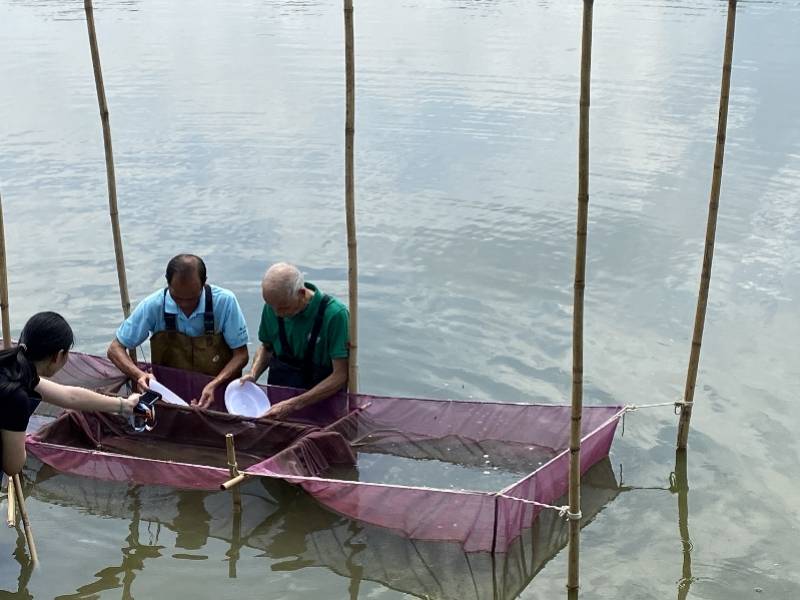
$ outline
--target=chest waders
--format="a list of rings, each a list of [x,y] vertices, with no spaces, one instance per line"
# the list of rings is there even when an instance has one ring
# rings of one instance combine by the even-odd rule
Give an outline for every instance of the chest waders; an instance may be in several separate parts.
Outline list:
[[[204,325],[204,334],[197,336],[190,336],[177,331],[177,315],[166,311],[165,306],[167,289],[164,290],[163,308],[162,308],[166,329],[156,333],[150,338],[152,364],[195,372],[215,377],[233,357],[233,352],[225,341],[222,333],[215,333],[212,293],[210,286],[206,285],[204,289],[205,296]]]
[[[269,366],[268,384],[305,389],[310,389],[333,373],[332,363],[322,366],[314,364],[314,354],[317,342],[322,326],[325,310],[331,299],[327,294],[322,296],[306,346],[304,356],[300,358],[294,356],[286,334],[284,319],[280,317],[277,318],[281,345],[281,354],[272,356]]]

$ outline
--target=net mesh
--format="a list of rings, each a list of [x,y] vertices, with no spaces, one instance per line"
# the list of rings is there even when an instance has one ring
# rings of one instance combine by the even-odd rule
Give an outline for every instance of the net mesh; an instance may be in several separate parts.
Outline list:
[[[299,486],[327,508],[356,521],[388,530],[409,539],[458,543],[466,551],[506,551],[543,509],[535,503],[551,504],[566,492],[568,479],[570,407],[564,406],[466,402],[339,394],[285,421],[239,417],[221,412],[159,404],[154,431],[135,434],[120,417],[89,413],[66,413],[28,437],[28,448],[37,458],[60,471],[107,480],[213,490],[230,477],[225,450],[225,434],[234,434],[239,470],[251,476],[283,479]],[[622,406],[584,408],[581,468],[583,473],[608,454]],[[57,379],[62,383],[126,393],[124,378],[106,359],[75,353]],[[210,378],[162,367],[155,372],[159,380],[184,398],[196,397]],[[293,389],[270,387],[267,391],[273,404],[298,393]]]
[[[260,478],[246,482],[241,490],[242,512],[232,512],[229,493],[188,490],[70,477],[30,460],[25,474],[34,484],[30,490],[32,496],[47,503],[77,508],[84,513],[131,523],[119,529],[121,536],[130,536],[121,545],[126,553],[133,549],[144,561],[137,569],[127,572],[128,577],[148,577],[149,557],[162,555],[164,547],[174,544],[175,549],[197,550],[211,543],[228,546],[229,568],[235,569],[235,559],[249,549],[272,559],[272,570],[293,571],[311,567],[328,569],[350,579],[350,585],[362,591],[349,596],[361,598],[367,593],[366,581],[374,581],[415,597],[455,600],[516,599],[537,572],[566,545],[568,526],[554,511],[546,511],[502,554],[466,553],[460,544],[414,540],[394,535],[388,530],[351,520],[324,509],[312,498],[277,480]],[[621,492],[607,458],[590,468],[581,483],[583,524],[587,523]],[[111,553],[106,574],[119,564],[120,557]],[[116,579],[110,576],[107,589],[115,590]],[[99,581],[93,581],[97,594]]]

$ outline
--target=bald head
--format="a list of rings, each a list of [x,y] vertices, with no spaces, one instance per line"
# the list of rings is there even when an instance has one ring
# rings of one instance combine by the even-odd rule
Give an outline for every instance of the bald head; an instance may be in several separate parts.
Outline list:
[[[264,301],[272,307],[280,317],[291,316],[301,310],[306,303],[306,289],[303,274],[293,265],[282,262],[273,265],[267,270],[262,280],[262,294]]]

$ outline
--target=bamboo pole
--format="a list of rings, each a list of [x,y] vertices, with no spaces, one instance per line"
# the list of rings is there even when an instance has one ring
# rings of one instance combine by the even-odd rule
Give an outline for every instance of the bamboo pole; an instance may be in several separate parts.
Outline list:
[[[358,271],[354,184],[354,144],[355,122],[355,78],[353,16],[353,0],[344,0],[345,43],[346,89],[345,155],[345,192],[348,262],[349,300],[349,357],[348,390],[354,395],[358,390]]]
[[[220,486],[220,490],[228,490],[240,484],[246,480],[248,476],[245,474],[240,474],[235,476],[229,480],[224,482]]]
[[[35,566],[39,565],[38,555],[24,499],[22,487],[19,475],[13,475],[14,486],[14,490],[20,514],[23,522],[24,532],[28,547],[32,564]]]
[[[84,0],[84,7],[86,15],[92,61],[103,134],[110,216],[111,221],[122,310],[126,319],[130,313],[130,303],[128,291],[121,233],[120,229],[114,164],[108,106],[105,93],[94,20],[92,0]],[[129,349],[132,360],[136,361],[136,349]]]
[[[10,326],[7,271],[6,250],[2,201],[2,196],[0,196],[0,309],[2,325],[2,332],[3,348],[9,348],[11,345]],[[13,478],[9,477],[7,487],[8,501],[7,524],[10,527],[15,527],[17,522],[16,513],[16,500],[14,490]]]
[[[233,434],[227,433],[225,437],[226,441],[227,459],[231,480],[222,484],[222,489],[228,489],[242,482],[245,478],[244,474],[239,474],[238,466],[235,453],[234,438]],[[233,490],[233,494],[234,512],[241,510],[241,497],[238,488]],[[235,484],[231,482],[238,480]]]
[[[228,432],[225,436],[228,466],[231,477],[235,477],[239,475],[238,469],[238,465],[236,461],[234,439],[234,435]]]
[[[579,587],[580,511],[581,504],[580,493],[580,461],[583,381],[583,328],[585,277],[589,192],[589,115],[593,0],[584,0],[583,9],[580,99],[578,177],[578,204],[574,290],[573,335],[572,411],[570,441],[569,502],[570,509],[569,532],[568,571],[567,589],[575,596]]]
[[[8,502],[7,511],[7,526],[11,528],[15,527],[17,522],[16,503],[16,499],[14,489],[13,478],[9,477],[7,480],[7,498]]]
[[[11,345],[9,306],[8,284],[7,271],[6,248],[5,240],[2,202],[2,198],[0,195],[0,311],[2,314],[2,325],[3,347],[8,349]]]
[[[715,154],[709,204],[704,253],[700,285],[684,397],[684,403],[681,409],[677,440],[677,449],[686,449],[691,416],[707,307],[716,232],[716,226],[721,186],[723,162],[726,136],[728,110],[737,0],[729,0],[721,85]]]
[[[15,475],[8,480],[8,499],[9,503],[8,512],[8,524],[13,528],[16,524],[16,510],[18,509],[23,521],[25,538],[28,546],[32,562],[34,566],[38,565],[38,556],[24,501],[19,475]],[[0,310],[2,314],[2,332],[4,349],[10,347],[11,342],[8,298],[7,267],[2,202],[0,198],[0,282],[3,288],[0,292]]]

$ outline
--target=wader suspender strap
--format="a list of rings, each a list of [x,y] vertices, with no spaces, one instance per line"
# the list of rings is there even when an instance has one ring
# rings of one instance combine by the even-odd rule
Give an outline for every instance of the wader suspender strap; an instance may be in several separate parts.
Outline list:
[[[286,362],[291,363],[298,361],[294,357],[293,352],[287,338],[284,321],[283,317],[278,317],[279,337],[281,344],[282,356],[287,359]]]
[[[204,330],[205,334],[214,334],[214,322],[212,292],[209,285],[204,285],[205,299],[204,322]],[[162,301],[162,309],[165,322],[165,327],[166,331],[177,331],[177,315],[166,311],[165,305],[168,288],[165,288]]]
[[[309,337],[301,367],[303,371],[303,376],[310,380],[313,376],[313,360],[317,339],[319,336],[324,318],[324,314],[327,306],[330,302],[331,298],[326,293],[321,299],[312,329]],[[292,364],[296,365],[301,362],[294,356],[291,347],[288,342],[283,318],[278,317],[279,336],[281,343],[282,354],[279,358],[288,364]]]
[[[211,289],[209,285],[204,285],[205,295],[204,327],[205,334],[211,335],[215,334],[214,325],[213,302]]]
[[[321,329],[326,308],[331,299],[328,295],[323,295],[317,313],[308,342],[304,359],[303,368],[303,376],[308,381],[313,380],[314,368],[314,353],[316,345]]]
[[[165,305],[168,288],[165,287],[162,300],[162,310],[165,322],[165,331],[177,331],[177,315],[173,313],[167,313]]]

